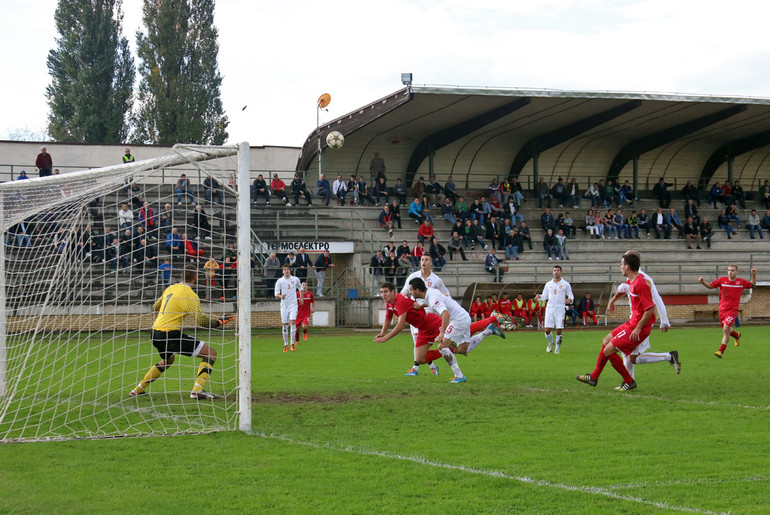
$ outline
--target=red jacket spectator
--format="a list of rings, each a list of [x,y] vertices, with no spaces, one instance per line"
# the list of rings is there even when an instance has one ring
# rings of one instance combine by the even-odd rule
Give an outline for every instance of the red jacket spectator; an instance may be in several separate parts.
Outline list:
[[[508,296],[504,294],[503,298],[497,303],[496,310],[500,314],[508,316],[512,316],[512,310],[511,312],[512,305],[511,300],[506,297]]]
[[[485,304],[482,302],[480,297],[477,297],[475,301],[471,304],[469,311],[471,318],[475,321],[477,316],[479,319],[483,318],[485,308]]]
[[[422,224],[421,224],[418,230],[418,242],[430,241],[434,234],[433,226],[427,220]]]
[[[204,253],[203,249],[198,249],[197,244],[193,241],[190,240],[185,237],[183,240],[183,244],[185,248],[185,253],[190,256],[195,257],[202,257]]]

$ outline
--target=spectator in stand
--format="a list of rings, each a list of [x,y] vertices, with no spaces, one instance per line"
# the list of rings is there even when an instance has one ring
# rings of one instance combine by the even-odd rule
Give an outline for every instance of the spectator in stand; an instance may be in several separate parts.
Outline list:
[[[389,204],[390,191],[384,178],[380,178],[376,184],[375,182],[374,192],[375,204],[379,205],[383,203],[385,204]]]
[[[569,253],[567,246],[567,238],[564,234],[563,229],[559,229],[555,237],[556,241],[557,259],[566,260],[570,260]]]
[[[323,287],[326,273],[330,268],[334,268],[330,252],[327,248],[319,257],[316,261],[313,267],[314,268],[317,280],[317,286],[316,297],[323,297]]]
[[[578,184],[575,177],[573,177],[567,187],[566,193],[570,200],[574,209],[580,208],[582,194]]]
[[[196,240],[202,236],[207,240],[211,240],[211,228],[206,214],[201,205],[197,205],[192,214],[192,224],[196,231]]]
[[[78,257],[82,260],[87,259],[91,257],[94,240],[90,225],[86,225],[77,244]],[[22,246],[22,235],[17,233],[18,246]],[[27,236],[26,240],[28,244],[25,246],[32,246],[29,243],[29,236]]]
[[[737,202],[740,207],[745,210],[746,206],[745,202],[746,200],[746,196],[743,188],[739,185],[739,180],[735,180],[733,184],[731,193],[735,202]]]
[[[522,186],[521,185],[516,177],[511,179],[511,195],[515,200],[517,207],[520,208],[522,203],[525,198],[523,192]]]
[[[555,226],[555,220],[553,216],[550,211],[550,208],[546,207],[544,212],[541,215],[541,228],[546,232],[549,228],[553,229]]]
[[[172,227],[174,224],[173,212],[172,207],[170,203],[166,203],[164,207],[159,216],[159,222],[160,238],[165,239],[167,235],[171,232]]]
[[[182,246],[182,240],[178,233],[177,227],[172,227],[171,231],[166,238],[166,246],[173,259],[176,260],[185,253]]]
[[[697,187],[692,184],[690,180],[688,180],[685,185],[680,191],[681,194],[686,203],[691,200],[697,204],[697,206],[700,206],[699,193]]]
[[[398,258],[395,251],[390,251],[387,258],[386,258],[383,266],[385,278],[385,281],[395,284],[398,271]]]
[[[131,183],[126,189],[126,191],[129,196],[129,200],[133,208],[139,208],[143,205],[144,201],[143,197],[142,190],[136,183]]]
[[[577,319],[581,316],[575,305],[574,299],[569,299],[570,301],[565,307],[565,325],[567,320],[571,318],[571,324],[574,328],[577,324]]]
[[[633,208],[634,198],[634,191],[628,180],[626,180],[619,190],[618,195],[618,201],[620,202],[617,207],[621,207],[624,202],[629,202],[630,207]]]
[[[510,180],[506,177],[500,185],[499,189],[501,196],[500,204],[504,205],[508,204],[508,200],[512,195],[512,186]]]
[[[118,216],[119,226],[122,229],[132,229],[133,221],[134,216],[132,211],[129,209],[128,204],[121,204],[121,208],[118,212]]]
[[[494,277],[493,282],[503,282],[504,271],[500,264],[500,261],[496,255],[496,248],[490,248],[487,256],[485,260],[485,271],[493,275]]]
[[[406,255],[411,257],[411,250],[408,244],[407,240],[404,240],[401,245],[397,247],[396,252],[399,259],[402,255]]]
[[[139,221],[151,239],[157,239],[157,226],[155,213],[148,202],[144,202],[143,207],[139,211]]]
[[[509,260],[512,255],[516,261],[525,259],[520,255],[523,251],[523,243],[521,234],[513,229],[510,229],[504,240],[505,260]]]
[[[610,208],[604,218],[605,231],[607,234],[607,240],[612,238],[617,239],[619,238],[619,228],[615,218],[614,211]]]
[[[598,325],[597,317],[595,311],[595,304],[592,298],[591,299],[591,294],[587,292],[584,297],[580,302],[578,306],[578,311],[583,319],[583,325],[586,326],[589,315],[593,321],[593,325]]]
[[[653,225],[656,235],[656,239],[660,239],[660,234],[663,230],[664,239],[670,239],[671,233],[671,228],[668,221],[666,214],[662,212],[662,208],[658,207],[655,214],[653,215],[651,223]]]
[[[726,181],[722,186],[723,195],[725,206],[726,207],[733,203],[734,199],[730,185]]]
[[[459,253],[463,261],[467,261],[466,255],[465,255],[463,247],[464,245],[463,240],[458,231],[453,230],[451,235],[448,241],[448,247],[447,245],[450,261],[454,260],[453,259],[453,255],[455,252]]]
[[[148,245],[146,238],[140,238],[139,244],[135,250],[135,261],[142,275],[147,274],[150,270],[154,271],[157,267],[157,252],[154,245]]]
[[[602,239],[606,239],[604,234],[606,227],[605,223],[605,219],[598,208],[594,212],[594,223],[598,236]]]
[[[443,189],[439,183],[436,180],[435,176],[430,176],[427,184],[426,185],[426,194],[430,203],[432,207],[437,207],[442,204],[445,197],[443,193]]]
[[[755,232],[757,232],[760,238],[763,239],[763,235],[762,228],[760,224],[760,219],[755,209],[752,209],[747,221],[746,225],[749,231],[751,239],[755,239]]]
[[[273,178],[270,185],[271,194],[281,199],[285,206],[290,207],[292,206],[288,201],[287,195],[287,191],[285,183],[279,178],[277,173],[274,173]]]
[[[198,247],[197,243],[193,240],[188,239],[187,234],[183,232],[182,237],[182,244],[186,255],[194,259],[200,260],[204,256],[204,251]]]
[[[263,197],[265,199],[266,205],[270,206],[270,192],[262,174],[259,174],[257,179],[254,182],[252,186],[252,197],[254,205],[258,205],[258,201],[259,197]]]
[[[438,240],[435,236],[430,239],[431,243],[429,248],[428,253],[431,258],[433,266],[436,272],[440,272],[442,268],[446,263],[446,259],[443,257],[446,253],[446,248],[441,245]]]
[[[134,251],[134,236],[130,229],[126,229],[120,236],[119,243],[120,243],[119,250],[119,255],[124,257],[130,261],[133,255]],[[138,244],[138,240],[136,243]]]
[[[305,282],[307,278],[307,274],[308,268],[312,267],[312,264],[310,260],[310,256],[306,252],[305,247],[300,247],[296,256],[294,265],[295,269],[293,273],[301,282]]]
[[[385,173],[386,171],[386,167],[384,161],[380,156],[379,152],[376,152],[373,159],[370,162],[370,174],[373,185],[374,184],[378,183],[380,178],[387,180]]]
[[[450,202],[453,204],[457,203],[458,199],[458,196],[456,192],[456,186],[453,179],[453,176],[449,176],[443,188],[443,192],[446,198],[450,199]]]
[[[130,266],[129,255],[124,255],[121,251],[121,247],[118,238],[113,238],[112,242],[105,250],[105,257],[111,269],[115,270],[119,263],[122,270]]]
[[[566,186],[563,181],[562,177],[558,177],[557,182],[551,189],[550,193],[553,199],[557,201],[559,207],[563,207],[567,200],[567,190]]]
[[[768,209],[762,219],[762,227],[766,230],[770,231],[770,209]]]
[[[27,231],[26,223],[22,221],[12,226],[9,230],[10,235],[16,235],[17,246],[22,247],[24,246],[28,247],[32,247],[31,239]],[[12,236],[8,243],[9,245],[12,244]]]
[[[433,237],[434,233],[432,225],[426,220],[419,226],[418,231],[417,238],[420,243],[425,243],[427,239],[428,243],[432,237]]]
[[[490,246],[502,250],[504,246],[503,243],[504,237],[501,231],[502,226],[496,217],[492,216],[488,222],[484,224],[485,233],[484,236],[486,241],[488,241]]]
[[[734,231],[733,227],[730,224],[730,219],[726,213],[726,209],[722,209],[719,214],[717,219],[717,223],[718,227],[725,230],[727,234],[728,239],[732,239],[732,234]]]
[[[159,275],[162,286],[164,290],[169,286],[171,274],[173,267],[169,258],[165,258],[162,264],[158,265]]]
[[[598,183],[593,183],[588,189],[584,195],[591,200],[591,207],[601,207],[602,203],[601,196]]]
[[[760,205],[766,209],[770,209],[770,181],[765,180],[763,185],[759,189]]]
[[[415,197],[413,202],[410,204],[408,214],[409,217],[415,220],[415,224],[421,224],[425,219],[422,214],[423,208],[422,202],[420,197]]]
[[[190,204],[194,204],[194,198],[191,192],[191,184],[189,180],[185,174],[181,174],[180,178],[176,183],[174,191],[177,195],[178,205],[182,205],[182,199],[183,195],[187,195]]]
[[[523,242],[527,243],[529,250],[532,250],[533,248],[530,231],[528,226],[523,221],[518,227],[518,233],[521,237]]]
[[[423,197],[425,197],[427,189],[426,185],[424,181],[424,177],[420,176],[418,180],[414,183],[413,188],[413,196],[420,198],[421,201],[424,201]]]
[[[671,196],[667,189],[669,187],[673,184],[665,182],[663,177],[660,177],[658,182],[653,188],[653,196],[658,199],[661,208],[668,209],[671,201]]]
[[[711,239],[713,235],[712,231],[712,227],[705,216],[701,220],[699,227],[701,237],[702,241],[706,242],[707,248],[710,249],[711,247]]]
[[[491,182],[488,186],[488,191],[487,189],[486,197],[490,199],[497,199],[498,203],[502,205],[503,199],[502,193],[500,188],[500,184],[497,178],[493,178]]]
[[[640,239],[639,234],[639,218],[637,215],[636,211],[632,211],[632,212],[627,218],[625,222],[628,228],[628,235],[629,239],[631,238],[633,233],[633,238]]]
[[[390,210],[390,206],[386,204],[383,209],[379,216],[379,222],[381,227],[385,227],[388,231],[389,236],[393,238],[393,215]]]
[[[698,225],[693,219],[692,217],[688,217],[684,225],[683,230],[688,251],[692,249],[691,244],[695,240],[697,249],[701,249],[700,245],[702,238],[700,233],[700,229]]]
[[[471,318],[473,322],[481,320],[484,318],[485,305],[482,301],[480,296],[477,296],[472,303],[468,311]]]
[[[565,215],[563,220],[564,230],[568,238],[575,239],[576,237],[576,227],[572,218],[569,212],[565,212]]]
[[[600,186],[602,187],[601,194],[605,207],[610,208],[612,205],[612,203],[615,199],[615,180],[608,180],[605,185],[602,185],[602,181],[600,181]]]
[[[644,230],[648,239],[650,238],[650,222],[646,211],[643,207],[638,215],[639,221],[639,229]]]
[[[545,235],[544,234],[543,245],[544,250],[547,254],[548,260],[553,260],[553,257],[556,256],[557,261],[559,258],[556,247],[556,239],[553,233],[553,229],[548,228]]]
[[[738,213],[737,208],[734,202],[728,205],[726,209],[726,213],[729,219],[735,221],[738,229],[740,229],[740,222]]]
[[[524,221],[523,217],[520,213],[519,205],[518,207],[514,200],[513,196],[511,196],[508,201],[503,212],[503,216],[509,218],[514,222],[514,226],[518,222],[522,222]]]
[[[227,247],[223,253],[223,263],[226,258],[230,258],[231,263],[232,262],[237,260],[237,251],[233,242],[228,242]]]
[[[213,178],[214,177],[209,173],[203,183],[205,193],[207,201],[211,203],[213,198],[216,198],[219,205],[223,204],[223,192],[220,185],[217,180]]]
[[[356,186],[359,196],[359,201],[362,205],[364,200],[365,201],[376,207],[380,207],[380,202],[374,200],[371,196],[369,192],[369,187],[365,181],[363,176],[360,176]]]
[[[419,266],[421,258],[425,253],[424,245],[422,242],[418,242],[412,249],[411,256],[411,260],[412,266],[416,267]]]
[[[454,206],[454,210],[455,218],[463,223],[464,223],[466,219],[470,217],[469,208],[468,204],[465,200],[464,196],[460,195],[458,199]]]
[[[457,221],[454,215],[454,207],[449,199],[450,198],[445,198],[442,204],[441,208],[442,212],[442,216],[445,220],[454,225]]]
[[[485,250],[489,249],[489,245],[485,242],[485,238],[486,230],[484,225],[477,220],[473,220],[471,227],[471,249],[475,249],[475,244],[477,243]]]
[[[398,257],[398,266],[396,272],[396,283],[398,288],[403,288],[406,282],[406,279],[413,269],[410,259],[410,256],[405,254]]]
[[[393,220],[396,225],[400,230],[402,228],[400,208],[401,203],[398,199],[394,199],[393,203],[390,208],[393,215]]]
[[[351,195],[354,199],[351,201],[351,205],[359,205],[360,201],[359,193],[358,191],[357,182],[354,175],[351,175],[347,182],[345,184],[347,191],[350,192],[346,196],[350,197]]]
[[[402,205],[406,204],[406,188],[403,183],[402,179],[398,178],[396,184],[393,189],[393,195],[399,200]]]
[[[382,282],[382,278],[384,274],[385,258],[381,250],[377,250],[374,256],[370,260],[370,271],[374,277],[378,284]]]
[[[548,184],[545,181],[545,177],[540,177],[535,189],[538,196],[538,208],[542,210],[542,204],[544,200],[547,200],[547,207],[550,208],[551,206],[551,202],[553,198],[549,190]]]
[[[221,267],[217,260],[212,256],[206,262],[203,267],[206,273],[206,284],[207,288],[216,288],[217,284],[217,276],[219,275],[218,271],[222,268]],[[207,298],[210,298],[210,293],[211,292],[207,293]]]
[[[44,177],[52,175],[52,159],[51,155],[47,152],[47,148],[44,146],[40,148],[40,152],[37,156],[36,161],[36,168],[38,169],[39,177]]]
[[[109,226],[105,226],[102,235],[96,235],[93,239],[93,262],[105,262],[106,258],[105,255],[105,251],[111,244],[114,237]]]
[[[16,180],[25,180],[29,179],[25,170],[22,170]]]
[[[720,201],[724,202],[724,194],[721,185],[716,181],[709,191],[707,199],[707,203],[717,209],[717,202]]]
[[[275,284],[281,273],[282,266],[275,252],[269,254],[268,258],[264,261],[263,270],[266,286],[266,298],[274,298]],[[224,263],[228,263],[228,258],[226,258]]]
[[[294,205],[299,207],[299,200],[303,195],[307,202],[307,207],[312,207],[312,202],[311,195],[308,193],[306,185],[304,181],[298,173],[295,173],[292,181],[290,184],[292,195],[295,201]]]
[[[325,174],[321,174],[319,179],[317,182],[317,194],[325,199],[325,205],[328,206],[332,197],[332,192],[331,187],[328,181],[325,176]]]
[[[345,199],[347,192],[347,186],[341,175],[338,175],[337,178],[332,185],[332,195],[336,198],[338,205],[345,206]]]
[[[684,217],[687,218],[692,217],[695,223],[698,224],[700,221],[700,216],[699,218],[697,207],[692,199],[687,199],[684,210]]]
[[[630,239],[631,235],[630,228],[626,222],[625,218],[619,206],[614,216],[614,220],[618,230],[618,237],[621,238]]]
[[[588,233],[589,237],[594,236],[598,239],[600,235],[599,230],[595,223],[595,217],[593,209],[589,209],[586,214],[585,219],[585,227]]]

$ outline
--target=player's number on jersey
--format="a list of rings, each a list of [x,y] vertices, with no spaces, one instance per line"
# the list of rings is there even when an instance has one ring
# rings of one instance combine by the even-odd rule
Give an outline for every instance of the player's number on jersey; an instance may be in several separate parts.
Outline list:
[[[168,294],[165,298],[162,309],[161,308],[160,314],[165,314],[166,308],[168,306],[168,302],[169,302],[173,295],[174,294]]]

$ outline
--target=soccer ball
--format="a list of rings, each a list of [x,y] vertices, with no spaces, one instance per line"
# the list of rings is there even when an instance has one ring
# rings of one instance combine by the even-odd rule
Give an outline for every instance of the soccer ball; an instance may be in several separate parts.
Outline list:
[[[344,143],[344,137],[341,132],[335,131],[331,131],[333,132],[328,133],[326,137],[326,142],[329,147],[335,149],[341,148]]]

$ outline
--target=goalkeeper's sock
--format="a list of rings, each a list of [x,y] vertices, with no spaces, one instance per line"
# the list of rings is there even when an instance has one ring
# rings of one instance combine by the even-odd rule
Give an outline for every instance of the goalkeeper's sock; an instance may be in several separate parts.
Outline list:
[[[143,393],[149,385],[152,382],[159,378],[163,372],[155,364],[146,374],[142,380],[134,390],[138,393]]]
[[[192,391],[195,393],[201,392],[206,384],[212,371],[213,365],[206,361],[202,361],[199,366],[198,373],[196,378],[194,387]]]

